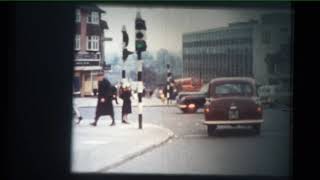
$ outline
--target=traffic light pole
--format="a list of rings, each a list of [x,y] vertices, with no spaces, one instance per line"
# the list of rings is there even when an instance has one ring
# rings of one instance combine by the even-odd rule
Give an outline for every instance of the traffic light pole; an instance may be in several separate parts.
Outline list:
[[[140,12],[137,12],[135,23],[136,37],[136,44],[137,62],[138,63],[137,70],[138,90],[138,115],[139,129],[142,129],[142,116],[143,112],[142,95],[144,87],[143,84],[142,77],[143,61],[141,56],[143,51],[146,51],[147,46],[146,43],[146,38],[145,34],[146,28],[145,22],[141,17],[141,16]]]
[[[138,70],[137,74],[138,84],[138,115],[139,129],[142,129],[142,119],[143,107],[142,100],[143,86],[142,75],[143,61],[141,57],[141,52],[139,51],[137,51],[138,63]]]
[[[127,57],[131,54],[132,54],[134,53],[128,50],[127,51],[127,47],[129,42],[129,37],[126,31],[126,28],[124,24],[122,28],[123,41],[122,58],[123,62],[122,71],[122,82],[124,83],[126,78],[125,63],[127,59]]]
[[[122,81],[124,84],[126,77],[125,64],[125,58],[123,55],[122,60],[123,58],[122,72]],[[125,46],[123,46],[123,52],[125,50]]]
[[[170,94],[170,76],[171,78],[170,66],[171,65],[167,64],[167,86],[166,87],[167,91],[166,96],[167,100],[167,104],[169,104]]]
[[[123,51],[122,56],[123,63],[122,70],[122,86],[123,88],[123,84],[125,81],[126,76],[125,65],[126,58],[124,53],[126,48],[128,44],[129,39],[128,38],[126,31],[126,28],[124,24],[122,28],[123,38],[123,46],[122,53]]]

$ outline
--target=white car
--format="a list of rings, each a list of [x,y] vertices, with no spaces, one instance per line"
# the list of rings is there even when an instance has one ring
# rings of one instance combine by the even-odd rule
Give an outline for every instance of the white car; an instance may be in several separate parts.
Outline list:
[[[272,85],[264,85],[266,86],[261,86],[258,90],[259,99],[262,105],[268,105],[269,107],[273,106],[273,105],[275,101],[275,95],[276,91],[274,90],[276,90],[276,86]]]
[[[279,104],[290,105],[291,94],[290,89],[280,85],[267,85],[265,86],[261,86],[258,91],[259,97],[261,104],[266,105],[267,105],[270,107],[274,105],[275,104]]]

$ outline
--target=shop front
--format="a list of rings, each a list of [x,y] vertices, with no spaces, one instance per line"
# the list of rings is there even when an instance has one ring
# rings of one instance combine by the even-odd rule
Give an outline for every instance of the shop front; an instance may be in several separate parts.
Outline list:
[[[102,71],[102,67],[100,61],[100,55],[98,54],[77,54],[76,56],[74,74],[74,80],[73,84],[74,94],[81,97],[86,96],[94,96],[98,93],[97,92],[98,85],[96,77],[97,73],[101,72]]]

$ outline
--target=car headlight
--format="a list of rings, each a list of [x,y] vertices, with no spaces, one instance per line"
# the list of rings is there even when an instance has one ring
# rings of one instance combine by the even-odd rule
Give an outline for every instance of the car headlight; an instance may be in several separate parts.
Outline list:
[[[190,104],[189,103],[188,108],[192,109],[196,107],[195,104]]]

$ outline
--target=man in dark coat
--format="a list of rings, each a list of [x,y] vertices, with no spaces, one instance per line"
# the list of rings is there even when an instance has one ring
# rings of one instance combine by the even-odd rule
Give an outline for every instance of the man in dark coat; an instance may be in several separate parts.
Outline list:
[[[112,120],[111,126],[114,126],[115,124],[114,113],[112,101],[113,100],[112,87],[110,82],[104,77],[104,73],[99,73],[97,77],[98,79],[98,100],[96,110],[95,121],[92,123],[91,124],[92,126],[96,126],[100,116],[109,115],[111,116]]]

